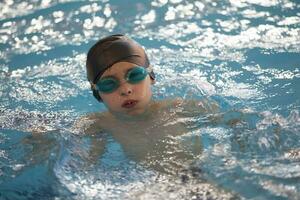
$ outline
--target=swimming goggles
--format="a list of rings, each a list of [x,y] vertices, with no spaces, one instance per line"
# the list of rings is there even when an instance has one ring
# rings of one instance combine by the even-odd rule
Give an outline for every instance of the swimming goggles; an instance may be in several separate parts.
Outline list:
[[[131,84],[136,84],[144,80],[148,74],[149,73],[151,72],[151,67],[145,68],[141,66],[137,66],[128,70],[125,76],[126,83],[127,82]],[[112,76],[108,76],[98,81],[95,86],[96,90],[97,90],[103,93],[111,93],[118,89],[121,83],[117,78]]]

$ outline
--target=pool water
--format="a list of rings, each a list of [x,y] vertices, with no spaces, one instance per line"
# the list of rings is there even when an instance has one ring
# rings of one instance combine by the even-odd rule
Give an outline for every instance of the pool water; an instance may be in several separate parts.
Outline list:
[[[300,3],[296,0],[229,0],[221,1],[165,0],[139,1],[103,0],[99,1],[47,0],[7,0],[0,2],[0,178],[0,199],[207,199],[300,199],[300,89]],[[107,139],[108,143],[104,154],[98,158],[101,162],[94,164],[85,161],[92,140],[73,127],[75,120],[88,113],[105,111],[104,105],[98,103],[92,95],[86,78],[85,63],[87,50],[100,38],[113,33],[126,33],[145,47],[157,77],[153,90],[155,99],[159,100],[180,97],[187,99],[201,99],[206,96],[221,105],[217,122],[207,121],[207,116],[194,114],[188,118],[189,131],[186,135],[192,144],[200,136],[202,149],[201,155],[193,162],[193,170],[174,177],[161,175],[128,158],[121,145],[108,134]]]

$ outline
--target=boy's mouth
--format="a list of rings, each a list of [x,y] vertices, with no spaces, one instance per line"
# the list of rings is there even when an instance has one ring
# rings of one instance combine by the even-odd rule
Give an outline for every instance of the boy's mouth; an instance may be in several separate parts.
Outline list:
[[[138,102],[139,101],[133,100],[127,100],[123,102],[122,107],[125,108],[131,108],[135,106]]]

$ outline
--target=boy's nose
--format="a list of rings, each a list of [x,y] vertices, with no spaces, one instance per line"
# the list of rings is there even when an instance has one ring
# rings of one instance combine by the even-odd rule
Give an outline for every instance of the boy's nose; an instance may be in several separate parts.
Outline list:
[[[126,83],[122,83],[124,84],[121,84],[120,88],[120,92],[121,96],[127,96],[131,94],[132,94],[132,86],[131,88],[130,84]]]

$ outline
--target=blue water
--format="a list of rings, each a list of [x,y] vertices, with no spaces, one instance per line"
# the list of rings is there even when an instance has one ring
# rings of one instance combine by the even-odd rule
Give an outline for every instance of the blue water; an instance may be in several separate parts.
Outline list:
[[[199,1],[185,0],[123,1],[119,0],[83,1],[62,0],[24,1],[0,1],[0,181],[0,199],[198,199],[204,198],[219,199],[241,198],[250,199],[300,199],[300,120],[299,116],[300,96],[300,3],[296,0],[253,0]],[[199,99],[206,96],[218,102],[221,109],[219,115],[221,120],[215,123],[207,122],[205,116],[194,116],[191,120],[191,135],[200,135],[203,151],[199,159],[195,160],[195,166],[202,172],[199,177],[185,183],[174,178],[160,178],[156,173],[126,158],[121,145],[108,135],[108,145],[99,165],[90,166],[85,161],[91,138],[82,135],[72,128],[74,121],[87,113],[106,110],[104,106],[96,101],[90,92],[85,70],[85,57],[88,50],[98,39],[111,33],[126,33],[145,47],[157,76],[157,81],[153,88],[154,98],[158,100],[176,97]],[[234,123],[237,118],[243,123]],[[33,135],[38,129],[39,135]]]

